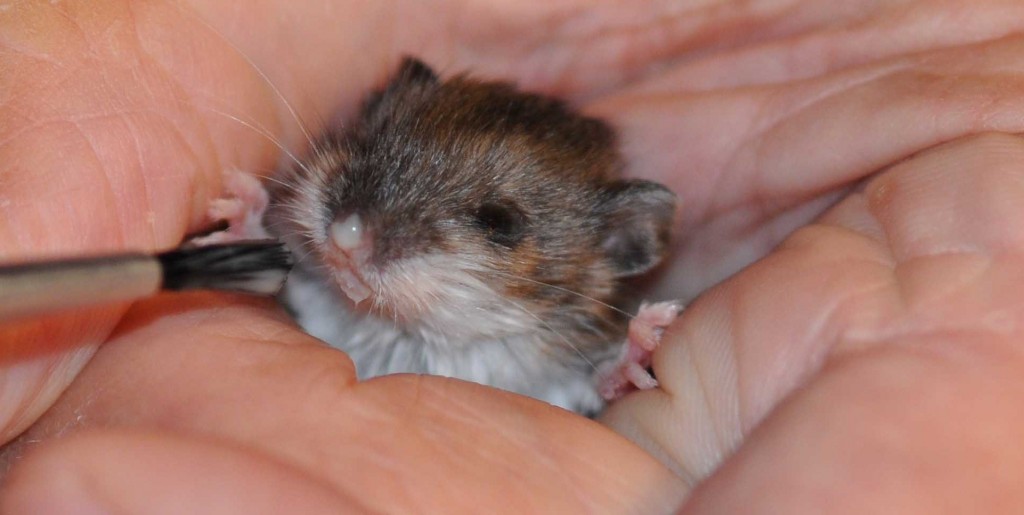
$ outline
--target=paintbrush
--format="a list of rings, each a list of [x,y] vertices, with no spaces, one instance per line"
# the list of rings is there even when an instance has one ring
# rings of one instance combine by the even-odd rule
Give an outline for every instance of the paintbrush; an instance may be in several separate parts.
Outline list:
[[[14,264],[0,266],[0,321],[42,314],[77,307],[100,305],[113,302],[137,300],[160,292],[198,289],[230,291],[259,295],[274,295],[281,289],[292,265],[291,256],[283,244],[274,240],[258,240],[203,246],[187,246],[153,255],[141,253],[129,253]]]

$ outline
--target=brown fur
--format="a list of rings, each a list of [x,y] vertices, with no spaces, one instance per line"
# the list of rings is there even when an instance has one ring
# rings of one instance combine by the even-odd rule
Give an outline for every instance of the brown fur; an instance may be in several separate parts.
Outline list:
[[[625,181],[620,178],[622,164],[612,130],[602,121],[577,114],[559,100],[517,91],[507,83],[483,82],[462,75],[443,82],[422,62],[407,58],[394,80],[366,102],[361,117],[349,130],[329,133],[318,145],[317,156],[335,158],[341,165],[330,167],[311,157],[309,170],[296,169],[287,181],[290,185],[318,180],[327,191],[320,209],[323,220],[332,220],[341,213],[358,212],[374,234],[374,263],[380,267],[400,259],[428,253],[449,253],[472,257],[496,272],[482,278],[494,289],[524,305],[547,323],[536,330],[559,332],[544,339],[550,343],[545,351],[575,368],[586,368],[617,351],[629,320],[601,303],[624,309],[623,279],[646,271],[660,261],[666,251],[676,197],[664,187],[644,181]],[[271,192],[278,211],[296,202],[294,190],[279,187]],[[570,338],[584,357],[557,339]]]

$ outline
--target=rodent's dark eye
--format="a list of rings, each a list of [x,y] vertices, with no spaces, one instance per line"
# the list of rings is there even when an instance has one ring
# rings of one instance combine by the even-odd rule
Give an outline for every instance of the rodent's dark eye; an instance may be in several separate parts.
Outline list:
[[[526,226],[526,218],[524,213],[515,205],[509,202],[484,202],[475,213],[476,224],[485,231],[489,240],[499,245],[511,248],[516,246],[524,237]]]

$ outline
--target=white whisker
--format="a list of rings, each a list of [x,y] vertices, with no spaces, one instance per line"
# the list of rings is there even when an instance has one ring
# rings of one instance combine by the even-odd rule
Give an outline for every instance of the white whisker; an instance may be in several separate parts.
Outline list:
[[[186,104],[208,110],[213,113],[218,114],[234,121],[264,137],[278,148],[300,168],[310,176],[314,175],[312,171],[293,153],[289,150],[277,139],[268,131],[257,124],[249,122],[239,117],[209,106],[199,106],[187,103]]]
[[[505,298],[505,301],[521,310],[521,311],[534,318],[562,340],[570,348],[580,356],[593,370],[598,371],[597,366],[574,344],[567,338],[555,329],[547,322],[540,317],[531,312],[521,305],[509,299]]]
[[[297,186],[291,183],[284,181],[273,176],[269,174],[253,174],[262,180],[274,183],[284,188],[288,191],[294,193],[299,193],[301,192]],[[271,205],[275,205],[279,206],[282,204],[271,201]]]
[[[574,295],[593,302],[612,310],[630,319],[634,318],[634,315],[607,303],[586,295],[566,288],[536,280],[503,272],[499,270],[493,270],[494,273],[508,277],[517,280],[521,280],[557,290]]]

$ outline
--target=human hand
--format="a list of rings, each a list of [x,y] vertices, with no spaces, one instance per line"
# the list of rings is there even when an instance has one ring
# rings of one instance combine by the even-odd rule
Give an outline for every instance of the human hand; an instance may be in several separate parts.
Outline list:
[[[1022,427],[1016,406],[1021,401],[1019,348],[1021,311],[1020,169],[1024,148],[1019,138],[1024,40],[1020,35],[1020,5],[1004,2],[882,2],[850,7],[846,22],[684,64],[593,107],[598,113],[619,113],[634,167],[670,180],[689,202],[680,253],[661,287],[698,293],[750,260],[761,260],[704,294],[692,304],[653,362],[662,387],[629,397],[606,412],[603,420],[656,454],[693,487],[687,509],[712,513],[996,512],[1020,504],[1014,480],[1024,467],[1016,449]],[[786,19],[840,8],[840,3],[807,3]]]
[[[149,511],[159,506],[240,512],[338,510],[340,506],[396,509],[485,505],[500,500],[508,509],[634,506],[645,496],[657,511],[678,503],[678,480],[652,458],[606,428],[548,406],[484,388],[438,378],[392,377],[358,384],[346,358],[297,331],[270,303],[211,295],[164,296],[130,308],[109,308],[4,327],[3,341],[21,352],[5,354],[9,382],[5,440],[32,426],[3,450],[5,459],[16,460],[26,448],[38,448],[9,476],[4,504],[8,511],[52,512],[98,505],[103,510]],[[390,28],[392,7],[375,2],[336,5],[337,12],[301,12],[285,2],[247,3],[241,21],[233,3],[200,2],[201,15],[169,2],[22,4],[8,12],[6,30],[12,68],[23,70],[7,91],[9,113],[22,113],[29,131],[13,131],[5,175],[21,189],[6,191],[8,204],[22,207],[6,220],[5,234],[19,237],[4,251],[7,258],[36,255],[48,249],[69,252],[169,247],[202,225],[207,200],[218,195],[222,170],[235,167],[266,176],[288,152],[301,153],[304,129],[289,112],[293,106],[309,130],[316,130],[319,116],[352,109],[367,90],[391,72],[400,55],[377,38],[392,39],[439,62],[455,52],[443,40],[484,42],[498,36],[404,32],[408,20]],[[476,16],[487,23],[508,22],[481,3]],[[595,450],[615,467],[579,459]],[[440,47],[432,51],[408,38],[423,38]],[[633,486],[622,484],[621,472],[631,475]],[[66,435],[60,442],[36,444]]]
[[[664,390],[635,395],[616,405],[606,418],[684,475],[686,486],[642,452],[587,421],[498,392],[442,379],[395,377],[354,384],[350,366],[336,353],[315,345],[264,304],[206,296],[163,298],[135,306],[124,319],[116,308],[3,329],[8,372],[7,439],[48,410],[8,454],[27,443],[84,428],[108,428],[40,447],[22,465],[7,489],[7,504],[68,500],[52,493],[78,489],[112,506],[143,509],[187,490],[205,508],[215,498],[273,510],[274,502],[305,502],[327,509],[350,503],[377,508],[496,505],[514,511],[540,507],[664,508],[682,500],[689,487],[710,476],[694,499],[713,512],[723,502],[770,508],[807,499],[803,481],[824,471],[877,471],[878,461],[844,462],[851,445],[866,441],[819,425],[855,411],[857,421],[839,427],[872,436],[881,423],[909,430],[947,418],[947,405],[910,418],[898,395],[865,406],[857,396],[887,390],[875,366],[915,380],[902,394],[942,395],[958,375],[916,377],[889,334],[914,334],[914,323],[985,321],[977,314],[996,312],[1012,322],[1012,298],[981,283],[974,307],[918,301],[912,310],[871,298],[826,311],[862,288],[876,287],[882,300],[918,268],[946,277],[956,270],[915,258],[936,248],[1004,252],[1014,238],[988,214],[1013,219],[997,195],[1007,195],[1015,141],[967,140],[920,156],[877,176],[866,197],[855,195],[752,268],[707,294],[687,312],[654,362]],[[459,11],[470,28],[446,33],[388,19],[381,4],[338,6],[339,12],[298,16],[295,5],[247,4],[244,10],[206,1],[204,15],[263,69],[305,119],[353,106],[362,92],[385,75],[399,52],[370,55],[363,48],[414,50],[431,61],[523,78],[526,86],[570,95],[620,125],[634,172],[670,183],[687,203],[679,260],[660,288],[671,293],[696,292],[767,252],[792,229],[804,225],[863,177],[937,143],[984,130],[1017,131],[1012,79],[988,81],[992,72],[1011,73],[1015,62],[1012,40],[983,44],[987,59],[956,49],[903,58],[912,51],[956,45],[955,38],[982,39],[1010,30],[1013,19],[997,4],[971,8],[969,31],[949,31],[925,22],[957,7],[903,3],[904,19],[882,4],[851,9],[842,19],[875,13],[850,33],[820,28],[840,4],[809,3],[743,34],[722,30],[753,16],[738,7],[727,15],[656,17],[608,4],[576,16],[578,2],[523,4],[468,2]],[[56,59],[23,42],[30,24],[4,25],[25,70],[9,93],[8,111],[38,122],[5,149],[9,185],[4,233],[9,258],[48,249],[75,251],[174,245],[188,229],[198,227],[224,167],[268,171],[279,154],[273,144],[215,110],[255,121],[293,148],[302,146],[301,131],[245,60],[189,15],[155,2],[120,11],[63,3],[76,27],[92,41],[124,43]],[[935,449],[949,437],[937,433],[885,465],[887,472],[924,455],[941,464],[956,463]],[[837,480],[826,499],[884,500]],[[952,164],[944,190],[921,188],[938,162]],[[672,67],[664,63],[711,46],[740,48]],[[985,156],[990,183],[978,180],[979,168],[947,156]],[[1012,414],[1000,405],[967,402],[987,418]],[[78,368],[118,322],[113,338],[79,375]],[[926,281],[915,292],[925,300],[943,283]],[[941,212],[939,233],[916,217]],[[802,28],[803,38],[755,42]],[[791,69],[765,71],[781,56],[792,59]],[[764,479],[783,485],[767,503]],[[359,21],[358,31],[336,27],[346,16]],[[866,342],[876,352],[851,353],[845,349]],[[995,246],[957,246],[983,236]],[[917,37],[888,41],[898,28]],[[71,389],[54,405],[54,396],[74,377]],[[82,99],[67,94],[66,83],[82,89]],[[113,94],[110,83],[139,85]],[[797,444],[814,454],[782,453]],[[979,272],[957,285],[990,279]],[[775,408],[799,386],[804,388],[779,410]],[[290,17],[275,17],[261,10],[284,9]],[[722,458],[739,448],[723,469]]]

